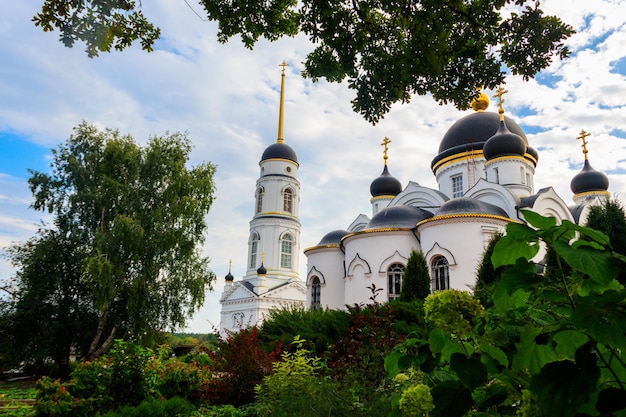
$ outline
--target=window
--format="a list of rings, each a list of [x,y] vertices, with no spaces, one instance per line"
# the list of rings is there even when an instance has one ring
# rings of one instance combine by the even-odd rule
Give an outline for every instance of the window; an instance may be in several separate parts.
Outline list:
[[[391,300],[398,298],[400,294],[401,290],[402,278],[404,270],[404,265],[397,263],[390,266],[387,272],[388,278],[388,299]]]
[[[500,183],[499,172],[498,167],[494,168],[494,173],[495,179],[494,177],[495,183],[499,184]]]
[[[321,283],[319,278],[316,276],[311,279],[311,309],[315,310],[316,309],[320,308],[321,304]]]
[[[531,178],[529,173],[526,173],[526,185],[530,187],[532,186],[531,182]]]
[[[257,263],[258,243],[260,239],[258,234],[257,233],[253,233],[250,243],[250,249],[249,268],[255,268]]]
[[[433,261],[431,265],[431,269],[432,285],[433,291],[441,291],[449,288],[449,266],[448,262],[446,258],[442,256],[437,256]]]
[[[257,190],[256,197],[256,212],[254,213],[260,213],[262,210],[262,205],[263,201],[264,191],[263,187],[259,187]]]
[[[457,175],[452,177],[451,176],[452,186],[452,192],[453,198],[462,197],[463,193],[463,186],[462,175]]]
[[[281,257],[280,262],[281,268],[286,268],[290,269],[292,266],[292,250],[293,244],[291,235],[285,234],[281,239]]]
[[[523,167],[520,167],[520,175],[521,179],[520,177],[521,184],[525,184],[525,172]]]
[[[284,202],[283,207],[283,211],[290,213],[292,213],[293,203],[293,192],[290,188],[286,188],[283,192],[283,196]]]

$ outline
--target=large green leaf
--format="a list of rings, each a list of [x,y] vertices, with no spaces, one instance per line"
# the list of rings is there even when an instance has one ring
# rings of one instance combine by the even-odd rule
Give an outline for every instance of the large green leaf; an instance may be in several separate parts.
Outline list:
[[[507,227],[507,235],[503,236],[496,244],[491,259],[494,269],[502,266],[515,264],[519,258],[530,260],[538,253],[539,247],[537,242],[538,236],[534,230],[525,225],[516,223],[510,223]]]
[[[488,376],[487,369],[478,356],[473,356],[469,357],[462,353],[455,353],[451,355],[450,362],[450,368],[455,372],[458,377],[465,385],[467,387],[472,390],[484,384],[487,380]]]
[[[557,354],[552,345],[548,344],[543,344],[537,343],[538,336],[542,335],[543,329],[527,326],[521,337],[521,341],[517,344],[517,352],[513,359],[513,369],[517,371],[527,369],[531,375],[537,374],[542,368],[546,364],[557,360]]]
[[[589,338],[582,332],[574,330],[565,330],[554,334],[553,339],[556,343],[556,347],[555,349],[560,359],[574,359],[575,353],[580,347],[589,341]]]
[[[497,362],[504,367],[508,367],[509,363],[508,357],[507,357],[505,352],[499,348],[490,344],[481,344],[480,348],[483,353],[488,355]]]
[[[594,339],[603,344],[626,351],[626,318],[624,314],[624,306],[614,306],[610,304],[603,306],[599,306],[586,302],[582,302],[577,305],[572,314],[572,322],[578,328],[586,331]]]
[[[482,387],[478,388],[472,393],[473,398],[476,403],[476,408],[481,411],[502,404],[507,399],[508,391],[506,386],[495,383]]]
[[[557,254],[565,260],[565,262],[573,268],[588,275],[592,279],[604,285],[608,285],[617,276],[619,264],[609,251],[600,251],[588,248],[574,248],[562,241],[553,242],[553,247]]]
[[[536,228],[545,230],[556,226],[556,219],[553,217],[549,217],[543,216],[533,211],[529,210],[521,210],[524,217],[527,222]]]
[[[474,403],[471,391],[464,386],[460,381],[450,380],[439,383],[431,389],[433,400],[435,407],[430,416],[433,417],[462,417],[470,410]]]
[[[575,357],[575,362],[568,360],[549,363],[542,367],[541,371],[532,377],[530,387],[544,415],[552,417],[570,417],[576,415],[579,408],[589,400],[589,394],[594,391],[600,375],[600,370],[596,362],[592,344],[587,344],[577,350]]]

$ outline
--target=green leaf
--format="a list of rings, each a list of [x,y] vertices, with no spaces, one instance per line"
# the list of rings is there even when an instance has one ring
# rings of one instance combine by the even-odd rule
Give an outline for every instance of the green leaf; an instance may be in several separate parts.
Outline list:
[[[521,210],[525,220],[530,224],[536,228],[546,230],[556,226],[556,218],[549,216],[543,216],[533,211],[529,210]]]
[[[483,411],[489,408],[502,404],[507,399],[508,393],[507,387],[498,383],[494,383],[483,387],[478,388],[471,394],[476,403],[476,407],[479,411]]]
[[[465,387],[460,381],[448,380],[438,384],[431,389],[433,400],[435,407],[430,415],[432,417],[462,417],[470,410],[473,404],[472,394],[470,390]]]
[[[544,415],[552,417],[570,417],[575,415],[579,408],[589,400],[590,393],[594,391],[597,382],[600,376],[600,370],[596,362],[596,356],[592,353],[593,345],[589,343],[576,350],[575,362],[568,360],[550,363],[545,365],[540,372],[532,377],[530,388],[536,399],[538,404]]]
[[[507,227],[507,235],[503,236],[496,244],[491,259],[494,269],[502,266],[515,264],[519,258],[530,260],[538,253],[539,247],[537,242],[538,236],[534,230],[525,225],[514,223],[510,223]]]
[[[574,359],[575,352],[583,345],[589,341],[589,337],[580,331],[572,330],[565,330],[554,334],[553,339],[556,343],[555,349],[560,359]]]
[[[623,307],[615,306],[608,304],[605,306],[599,306],[586,302],[582,302],[577,305],[572,314],[572,322],[578,328],[586,331],[594,339],[603,344],[626,351],[626,319],[622,313]]]
[[[553,243],[553,247],[557,254],[564,259],[566,263],[575,269],[586,274],[591,278],[604,285],[608,285],[616,277],[619,270],[617,261],[609,251],[600,251],[583,247],[575,249],[565,242],[558,241]]]
[[[488,376],[487,369],[477,356],[468,357],[462,353],[455,353],[451,355],[450,362],[450,368],[454,371],[461,382],[463,382],[468,389],[473,390],[487,381]]]
[[[557,355],[553,347],[549,344],[538,344],[536,340],[538,336],[542,335],[542,329],[527,326],[521,337],[521,341],[517,345],[517,352],[513,359],[513,369],[519,371],[523,369],[527,369],[531,375],[537,374],[541,369],[546,364],[557,360]]]
[[[489,344],[481,344],[480,348],[483,353],[488,355],[497,362],[504,367],[508,367],[509,363],[508,357],[506,355],[504,351],[497,347],[493,346]]]
[[[626,407],[626,391],[618,388],[611,387],[603,390],[599,393],[598,400],[596,404],[597,410],[603,413],[610,413],[625,409]]]

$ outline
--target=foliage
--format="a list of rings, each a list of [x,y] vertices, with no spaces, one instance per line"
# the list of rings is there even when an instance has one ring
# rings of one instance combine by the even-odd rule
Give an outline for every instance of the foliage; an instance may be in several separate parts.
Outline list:
[[[506,234],[496,245],[492,258],[493,267],[510,266],[495,285],[492,306],[474,317],[472,327],[446,324],[467,311],[467,304],[445,296],[438,305],[438,310],[449,319],[438,321],[427,339],[411,338],[398,345],[385,360],[385,367],[392,377],[411,369],[423,371],[423,383],[430,387],[434,405],[430,416],[496,415],[505,416],[519,415],[560,417],[571,416],[617,416],[626,413],[626,368],[622,355],[626,345],[626,289],[615,279],[626,258],[608,250],[608,236],[594,230],[577,225],[565,220],[558,226],[555,219],[524,210],[524,215],[529,225],[509,223]],[[571,268],[568,276],[563,271],[557,279],[543,280],[532,260],[544,245],[555,253],[555,259]],[[427,320],[432,310],[426,302]]]
[[[491,306],[491,297],[495,283],[499,280],[506,267],[502,266],[496,269],[491,262],[491,257],[496,244],[503,235],[502,233],[495,233],[491,238],[484,251],[476,272],[476,283],[473,290],[474,296],[479,299],[484,306]]]
[[[422,252],[418,252],[413,250],[408,259],[406,267],[403,274],[402,285],[400,296],[400,300],[409,302],[415,299],[424,300],[430,294],[431,286],[431,282],[430,275],[426,260]]]
[[[146,19],[141,10],[141,0],[137,8],[135,0],[94,0],[82,1],[44,0],[41,11],[34,16],[33,20],[36,26],[40,26],[45,32],[57,29],[61,31],[60,39],[66,47],[72,47],[77,40],[86,42],[86,51],[89,57],[98,56],[99,52],[109,52],[113,46],[117,50],[122,50],[129,46],[136,40],[140,40],[143,50],[152,51],[153,44],[160,35],[160,29],[156,27]]]
[[[226,0],[202,0],[210,20],[219,21],[218,41],[224,42],[238,34],[246,46],[252,48],[260,36],[272,40],[301,32],[308,35],[316,48],[306,57],[304,75],[315,80],[323,77],[332,82],[338,82],[348,78],[350,87],[356,91],[353,108],[374,124],[397,102],[408,102],[413,94],[430,95],[441,103],[453,102],[460,108],[467,108],[477,85],[492,89],[503,83],[506,73],[501,69],[506,66],[513,73],[529,78],[550,64],[554,56],[561,58],[568,56],[569,51],[563,43],[574,31],[556,16],[545,16],[539,6],[539,2],[522,0],[426,1],[388,1],[370,0],[355,2],[333,2],[282,0],[267,2],[233,2]],[[512,13],[504,13],[505,7]]]
[[[4,369],[18,368],[37,374],[45,373],[65,378],[69,376],[70,356],[72,352],[78,355],[86,354],[97,323],[97,317],[89,301],[88,292],[83,279],[81,267],[84,251],[78,239],[68,234],[67,223],[58,221],[55,229],[39,229],[37,237],[32,238],[23,244],[10,247],[8,252],[17,271],[14,280],[15,288],[0,315],[0,354]]]
[[[261,383],[255,387],[256,398],[259,403],[266,406],[268,411],[267,415],[277,417],[281,416],[288,417],[296,415],[303,416],[338,415],[337,399],[332,386],[320,373],[323,367],[320,358],[309,354],[307,350],[303,348],[305,341],[296,336],[293,343],[295,351],[283,351],[280,360],[275,363],[272,373],[264,377]]]
[[[192,417],[265,417],[265,406],[258,404],[249,404],[244,406],[236,407],[229,405],[217,405],[201,407]]]
[[[434,408],[433,399],[428,386],[423,384],[418,384],[405,389],[399,401],[399,408],[401,411],[403,416],[409,417],[420,416],[427,416],[430,411]]]
[[[15,300],[15,314],[29,314],[29,320],[40,320],[52,333],[43,334],[44,339],[31,335],[34,342],[43,344],[46,336],[61,340],[64,347],[74,343],[74,334],[85,334],[71,327],[75,323],[90,324],[87,357],[90,361],[102,353],[119,333],[138,337],[151,337],[151,332],[184,324],[188,315],[202,304],[205,291],[214,278],[199,250],[205,238],[205,216],[213,200],[215,166],[207,163],[190,169],[186,166],[191,148],[188,138],[178,133],[152,138],[144,148],[135,144],[130,136],[122,136],[114,130],[100,131],[84,122],[77,127],[66,143],[53,150],[52,173],[31,172],[29,184],[35,198],[33,208],[53,213],[55,228],[44,229],[30,242],[14,249],[14,259],[21,267],[17,274],[19,292]],[[30,283],[31,275],[37,277],[37,284],[45,281],[43,277],[50,276],[50,285],[44,287]],[[50,308],[37,308],[30,301],[47,301]],[[61,258],[55,248],[63,249]],[[64,326],[67,321],[71,326],[66,330]]]
[[[301,307],[290,307],[278,309],[272,309],[263,322],[259,330],[259,337],[267,343],[277,342],[283,346],[289,346],[293,339],[298,336],[319,355],[323,355],[345,334],[349,326],[349,315],[346,311],[325,309],[307,310]]]
[[[218,336],[218,349],[210,354],[213,365],[214,377],[202,390],[202,400],[212,404],[230,404],[236,406],[244,405],[254,402],[254,387],[262,381],[263,377],[271,373],[273,363],[278,359],[280,352],[280,347],[275,347],[270,351],[264,351],[260,341],[258,328],[254,326],[235,333],[229,333],[224,337]]]
[[[166,399],[148,399],[143,401],[137,406],[124,406],[115,411],[108,412],[102,417],[144,417],[148,416],[153,417],[185,417],[193,415],[196,409],[192,403],[183,398],[177,397]]]
[[[616,200],[607,199],[602,206],[591,206],[586,222],[586,226],[604,233],[609,237],[611,248],[619,254],[626,255],[626,214],[620,202]],[[626,285],[626,268],[619,271],[618,279],[622,285]]]
[[[284,0],[258,1],[201,0],[209,20],[216,20],[219,26],[218,41],[223,42],[238,34],[246,47],[252,48],[261,36],[272,41],[303,32],[316,47],[306,58],[303,74],[315,81],[322,78],[335,83],[348,78],[350,88],[356,90],[353,108],[374,124],[386,114],[393,103],[410,101],[412,95],[430,95],[441,104],[451,102],[461,109],[467,109],[478,85],[491,89],[503,84],[506,74],[504,68],[527,79],[548,66],[554,57],[565,58],[570,52],[563,42],[575,32],[555,16],[544,15],[539,1],[522,0],[386,1],[374,0],[333,2]],[[77,40],[85,41],[88,56],[96,56],[100,51],[121,50],[140,38],[143,49],[150,50],[160,31],[141,14],[141,4],[131,0],[76,1],[44,0],[41,12],[34,17],[35,24],[48,31],[58,28],[61,32],[61,42],[70,47]]]
[[[429,296],[425,301],[424,306],[425,320],[444,332],[451,333],[463,338],[470,334],[474,326],[474,320],[483,314],[484,309],[478,300],[474,299],[468,292],[452,289],[437,292]]]

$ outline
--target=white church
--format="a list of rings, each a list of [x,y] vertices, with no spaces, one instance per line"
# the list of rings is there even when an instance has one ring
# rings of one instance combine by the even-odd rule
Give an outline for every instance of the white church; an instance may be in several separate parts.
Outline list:
[[[495,233],[504,232],[509,222],[525,222],[521,210],[526,209],[561,220],[584,223],[591,205],[600,204],[610,196],[608,176],[591,168],[587,156],[587,132],[580,133],[585,161],[583,168],[571,181],[574,205],[570,207],[551,187],[534,190],[534,173],[539,160],[538,152],[529,145],[525,134],[516,122],[504,114],[503,95],[507,92],[500,88],[495,96],[499,100],[498,113],[486,111],[490,100],[484,93],[471,104],[475,112],[456,121],[444,135],[430,166],[438,184],[438,189],[424,187],[412,181],[405,187],[391,174],[387,163],[388,139],[383,139],[384,153],[383,171],[370,185],[372,215],[359,214],[346,229],[329,231],[315,246],[303,249],[307,260],[306,277],[299,277],[298,264],[301,226],[298,217],[300,183],[297,178],[298,162],[296,153],[283,139],[284,70],[282,72],[278,140],[264,151],[260,161],[260,175],[256,185],[255,213],[250,223],[247,273],[241,280],[235,280],[229,270],[221,300],[220,331],[236,331],[243,327],[261,323],[270,309],[291,306],[342,309],[348,305],[372,303],[372,288],[380,289],[375,301],[381,302],[399,297],[404,268],[412,250],[422,251],[430,268],[432,292],[449,288],[470,290],[475,282],[475,272],[486,245]]]

